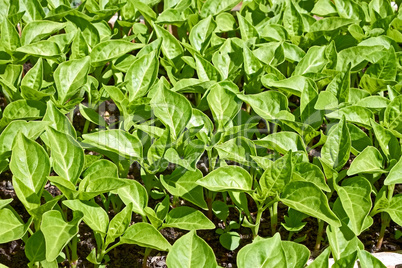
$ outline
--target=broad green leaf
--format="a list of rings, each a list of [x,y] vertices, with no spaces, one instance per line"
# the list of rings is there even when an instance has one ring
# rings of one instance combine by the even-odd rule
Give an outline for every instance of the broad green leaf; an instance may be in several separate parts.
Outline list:
[[[393,134],[392,132],[386,129],[382,126],[378,124],[373,120],[371,120],[371,125],[373,129],[376,138],[381,148],[381,149],[384,153],[389,159],[399,159],[401,154],[401,147],[397,139]]]
[[[351,140],[346,121],[343,117],[342,120],[335,126],[333,128],[328,136],[326,141],[321,151],[321,159],[335,169],[339,170],[345,165],[349,158],[351,145]]]
[[[92,109],[87,107],[80,103],[79,106],[79,108],[80,112],[85,119],[93,123],[98,126],[103,127],[105,128],[107,124],[103,117],[99,115],[96,111]]]
[[[230,160],[241,164],[250,165],[252,161],[251,156],[257,155],[254,143],[250,140],[243,137],[237,137],[226,142],[215,146],[214,148],[217,150],[220,158],[226,160]]]
[[[84,216],[83,220],[94,232],[102,234],[102,236],[106,235],[107,230],[109,222],[109,218],[105,210],[94,202],[92,201],[70,200],[66,200],[62,203],[69,208],[74,211],[78,211],[82,212]]]
[[[319,167],[311,163],[306,162],[302,162],[294,165],[293,168],[292,179],[293,181],[298,180],[306,181],[310,182],[314,184],[322,190],[328,192],[330,191],[330,189],[326,182],[326,180],[323,173]]]
[[[115,192],[127,206],[132,203],[132,211],[134,212],[145,216],[144,208],[147,207],[148,203],[148,195],[146,189],[138,182],[134,180],[133,180],[128,181],[128,185],[120,188],[116,191]]]
[[[183,96],[177,93],[163,87],[161,87],[156,95],[152,98],[151,103],[154,113],[166,126],[170,128],[171,135],[176,140],[186,127],[191,117],[192,113],[192,108],[190,102]]]
[[[71,60],[61,63],[57,68],[54,73],[55,84],[57,91],[57,100],[59,104],[63,104],[74,96],[87,81],[87,75],[89,71],[90,65],[90,57],[86,57],[81,59]]]
[[[44,41],[40,41],[20,47],[15,50],[16,52],[20,52],[25,54],[34,56],[39,57],[54,59],[61,55],[61,51],[58,45],[54,42],[47,40],[42,40]]]
[[[311,216],[322,220],[335,227],[341,225],[339,220],[335,214],[330,210],[326,196],[322,192],[319,188],[312,183],[308,182],[300,181],[294,181],[296,182],[291,182],[287,185],[285,187],[281,196],[281,201],[286,205],[294,209],[302,212]]]
[[[344,108],[342,108],[326,115],[329,118],[340,119],[345,116],[346,121],[355,123],[362,126],[369,127],[370,125],[370,121],[373,117],[373,113],[368,109],[360,106],[348,106]]]
[[[6,18],[2,21],[1,30],[1,34],[2,32],[1,39],[2,43],[4,47],[10,51],[13,51],[20,47],[20,37],[16,29],[15,25],[12,24],[8,18]]]
[[[368,252],[364,250],[359,250],[358,253],[359,263],[362,268],[386,268],[386,266],[379,260],[371,254]]]
[[[22,45],[27,45],[46,38],[55,33],[56,33],[65,27],[65,23],[61,23],[50,21],[40,20],[38,21],[33,21],[27,24],[23,29],[21,35],[21,41]]]
[[[384,181],[385,186],[386,185],[390,185],[402,183],[402,159],[400,159],[392,168]]]
[[[349,218],[349,223],[348,225],[354,233],[358,236],[365,228],[365,222],[372,207],[371,196],[371,186],[370,182],[363,177],[352,177],[354,178],[349,178],[343,181],[341,186],[336,189],[344,209]]]
[[[101,159],[99,160],[94,162],[87,168],[85,170],[82,174],[83,178],[88,178],[89,180],[104,177],[114,178],[112,177],[118,178],[118,169],[116,165],[110,161],[109,161],[105,159]]]
[[[99,67],[114,59],[118,58],[134,50],[137,50],[143,47],[143,45],[138,43],[134,43],[122,40],[108,40],[100,43],[95,46],[92,50],[90,54],[91,65],[95,67]]]
[[[383,158],[381,154],[376,148],[372,146],[368,146],[354,159],[350,166],[348,172],[347,170],[347,175],[350,176],[361,173],[366,173],[370,174],[377,173],[382,173],[384,172],[383,167]]]
[[[42,261],[46,260],[46,252],[45,239],[43,234],[40,229],[32,235],[31,236],[26,243],[25,248],[25,254],[28,259],[32,262]]]
[[[128,227],[131,221],[132,213],[132,205],[130,202],[127,206],[116,215],[113,218],[110,222],[107,231],[107,235],[106,240],[105,242],[106,246],[114,241],[114,240],[122,235]]]
[[[292,173],[292,156],[291,151],[281,158],[275,161],[270,168],[266,169],[261,177],[259,182],[261,186],[261,191],[269,196],[275,196],[281,193],[285,186],[290,182]]]
[[[301,151],[305,151],[305,145],[300,135],[294,132],[281,131],[279,132],[268,135],[261,139],[253,141],[256,145],[275,150],[282,154],[286,154],[290,150],[293,152]]]
[[[294,72],[291,76],[303,75],[309,73],[316,73],[321,71],[327,63],[327,59],[325,57],[325,53],[326,47],[324,46],[320,47],[314,46],[309,49],[306,54],[301,61],[297,64]]]
[[[0,152],[6,152],[11,151],[15,138],[19,135],[16,135],[20,132],[25,135],[28,139],[36,140],[39,136],[45,129],[47,125],[47,122],[37,121],[32,121],[28,122],[20,120],[18,120],[10,123],[3,131],[0,136]]]
[[[208,46],[209,45],[212,34],[215,29],[217,25],[215,21],[213,20],[212,16],[208,16],[208,17],[200,21],[193,27],[192,28],[189,35],[189,40],[192,46],[198,51],[202,54],[203,54],[205,50]]]
[[[138,98],[145,96],[150,88],[155,83],[159,69],[159,63],[157,55],[154,51],[148,54],[136,59],[132,64],[128,70],[125,79],[127,83],[127,89],[129,93],[129,100],[133,101]]]
[[[3,118],[4,118],[11,121],[12,120],[22,119],[33,120],[42,118],[45,115],[46,109],[45,103],[33,100],[17,100],[7,105],[3,112]]]
[[[385,210],[391,217],[391,219],[399,225],[401,225],[402,223],[402,194],[398,194],[394,196],[393,196],[389,205]]]
[[[402,104],[402,96],[397,96],[397,97],[393,99],[386,109],[384,115],[384,125],[390,130],[396,131],[400,137],[402,130],[402,108],[401,110]]]
[[[37,62],[25,75],[21,82],[21,92],[23,97],[27,99],[39,100],[44,97],[49,95],[48,94],[40,92],[38,91],[40,91],[42,87],[43,77],[43,61],[41,57]]]
[[[347,226],[337,227],[329,225],[326,230],[332,255],[335,260],[336,261],[353,253],[360,249],[363,249],[364,247],[360,240],[357,237]]]
[[[79,143],[71,136],[67,134],[58,131],[51,127],[48,127],[46,131],[46,137],[45,141],[48,147],[51,148],[51,160],[53,168],[58,175],[68,180],[74,184],[76,184],[82,171],[84,164],[84,152]]]
[[[28,229],[30,224],[31,224],[32,220],[30,220],[25,224],[21,219],[19,215],[13,209],[9,207],[4,208],[0,209],[0,244],[4,244],[12,241],[20,239],[24,236]]]
[[[312,268],[329,268],[329,257],[331,252],[329,247],[325,249],[318,257],[314,259],[315,260],[308,265]]]
[[[276,233],[273,237],[264,239],[264,238],[259,239],[255,239],[252,243],[245,246],[238,252],[237,259],[237,264],[239,268],[253,267],[264,268],[273,267],[288,268],[287,259],[283,248],[281,243],[281,239],[279,233]]]
[[[246,95],[238,94],[237,97],[251,106],[255,112],[265,120],[273,120],[278,118],[277,114],[281,111],[287,110],[288,105],[288,101],[285,95],[279,92],[275,91],[266,91],[261,93],[255,94],[248,94]]]
[[[155,25],[154,29],[158,38],[162,38],[162,43],[161,48],[163,53],[168,59],[172,60],[182,55],[183,53],[183,49],[179,41],[172,35],[166,30],[161,27],[157,25]]]
[[[213,16],[225,11],[230,10],[240,3],[240,0],[223,0],[218,2],[213,0],[208,0],[203,3],[200,13],[201,17],[208,17],[209,15],[213,15]]]
[[[228,90],[217,84],[217,85],[211,87],[210,91],[207,97],[208,104],[211,110],[213,116],[218,127],[218,130],[223,130],[228,123],[236,116],[239,111],[241,107],[241,102],[234,93]]]
[[[202,174],[200,170],[190,171],[180,168],[176,168],[171,175],[166,175],[159,177],[162,184],[166,189],[170,193],[175,196],[181,197],[186,200],[198,206],[203,209],[207,209],[207,205],[204,199],[204,193],[203,188],[196,183],[196,181],[202,178]]]
[[[306,246],[290,241],[282,241],[281,244],[283,250],[285,254],[286,258],[287,267],[290,268],[304,268],[310,256],[310,252]]]
[[[48,101],[47,104],[46,114],[44,115],[43,120],[44,121],[49,123],[49,126],[53,127],[55,129],[60,132],[71,135],[72,137],[76,138],[77,136],[76,132],[71,122],[66,116],[66,115],[61,112],[51,101]]]
[[[44,235],[46,247],[46,260],[49,262],[54,261],[58,257],[60,253],[72,238],[78,233],[79,227],[78,227],[84,215],[80,212],[73,212],[73,218],[70,222],[66,222],[63,217],[60,211],[56,210],[52,210],[43,214],[41,225],[40,229]]]
[[[218,267],[214,253],[213,249],[201,238],[197,235],[194,230],[188,233],[177,240],[173,245],[167,257],[166,262],[169,267],[186,268],[213,268]]]
[[[252,191],[253,180],[249,173],[244,169],[238,166],[225,166],[217,169],[211,172],[207,175],[197,181],[197,185],[198,184],[212,191]]]
[[[18,178],[25,186],[29,188],[40,196],[47,181],[47,177],[50,172],[50,164],[49,157],[43,147],[34,141],[27,138],[24,134],[19,134],[16,138],[13,146],[10,164],[10,168],[14,176]]]
[[[190,207],[185,206],[181,206],[174,209],[169,212],[167,216],[166,221],[163,227],[172,227],[181,229],[186,230],[200,230],[214,229],[215,225],[200,211]]]
[[[83,142],[91,145],[102,150],[110,151],[117,154],[122,156],[128,159],[142,160],[142,145],[139,139],[135,136],[127,132],[120,129],[111,129],[109,130],[101,131],[83,135]]]
[[[162,251],[168,251],[172,248],[170,244],[155,227],[147,223],[139,222],[141,223],[136,223],[130,226],[125,232],[121,238],[119,242],[126,244],[133,244],[138,245],[142,247],[151,248]]]

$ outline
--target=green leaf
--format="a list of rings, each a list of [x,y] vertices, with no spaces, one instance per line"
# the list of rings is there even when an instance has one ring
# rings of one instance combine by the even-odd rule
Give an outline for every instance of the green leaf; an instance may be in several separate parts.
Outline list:
[[[273,237],[264,239],[255,239],[252,243],[245,246],[238,252],[237,259],[237,264],[239,268],[254,267],[258,268],[267,267],[276,267],[287,268],[287,261],[285,253],[282,247],[281,241],[279,233],[276,233]]]
[[[115,239],[121,236],[126,230],[129,226],[131,221],[132,213],[132,205],[130,202],[126,207],[113,217],[113,218],[110,222],[108,227],[106,240],[105,242],[105,246],[106,246],[115,241]]]
[[[353,232],[358,236],[366,228],[365,223],[372,207],[371,196],[371,185],[369,181],[363,177],[354,177],[343,180],[341,187],[337,187],[336,190],[338,194],[344,209],[349,218],[349,223],[348,225]]]
[[[183,53],[183,49],[179,41],[172,35],[166,30],[161,27],[157,25],[155,25],[154,29],[158,38],[162,38],[162,44],[161,48],[163,53],[168,59],[173,60],[182,55]]]
[[[208,16],[208,17],[200,21],[193,27],[192,28],[189,35],[189,40],[192,46],[198,51],[202,54],[203,54],[205,50],[208,46],[209,45],[212,34],[217,26],[216,22],[212,19],[212,16]]]
[[[368,252],[364,250],[359,250],[358,253],[359,263],[362,268],[386,268],[386,267],[383,263]]]
[[[124,235],[120,238],[120,243],[127,244],[133,244],[138,245],[142,247],[151,248],[162,251],[170,251],[171,247],[170,243],[163,237],[157,229],[148,223],[144,223],[140,222],[141,223],[136,223],[132,225],[125,231]]]
[[[127,83],[127,89],[129,93],[129,100],[130,102],[135,100],[146,95],[153,84],[155,83],[159,69],[159,63],[157,53],[154,51],[150,53],[142,56],[134,61],[131,65],[127,72],[125,79]]]
[[[33,120],[42,118],[45,114],[46,110],[46,107],[43,102],[41,102],[33,100],[18,100],[13,102],[6,106],[3,113],[3,118],[12,121],[10,120],[22,119]]]
[[[204,198],[204,193],[203,188],[196,183],[196,181],[202,178],[202,174],[200,170],[190,171],[186,170],[182,168],[176,168],[171,175],[165,175],[160,177],[160,180],[165,189],[170,193],[175,196],[181,197],[186,200],[198,206],[203,209],[207,209],[207,205]]]
[[[87,75],[89,71],[90,65],[90,57],[85,57],[81,59],[71,60],[61,63],[57,68],[54,73],[55,84],[57,91],[57,102],[61,105],[73,97],[87,81]]]
[[[240,3],[240,0],[223,0],[218,2],[213,0],[206,0],[202,6],[200,14],[203,18],[213,15],[213,16],[225,11],[230,10]]]
[[[214,191],[252,191],[253,180],[249,173],[244,169],[238,166],[225,166],[217,169],[211,172],[207,175],[197,181],[197,185],[198,184],[209,190]]]
[[[285,186],[290,182],[292,173],[292,156],[291,151],[281,158],[275,161],[270,168],[266,169],[261,177],[259,182],[261,186],[261,191],[269,196],[275,196],[281,193]]]
[[[39,57],[54,59],[61,55],[61,51],[58,45],[54,42],[47,40],[42,40],[44,41],[40,41],[20,47],[15,50],[16,52],[20,52],[25,54],[34,56]]]
[[[343,117],[340,122],[335,126],[331,130],[323,147],[321,151],[321,159],[335,169],[340,170],[347,162],[350,156],[351,140],[346,121]]]
[[[319,167],[311,163],[306,162],[302,162],[294,165],[293,168],[292,179],[293,181],[297,180],[301,180],[310,182],[314,184],[322,190],[330,193],[330,189],[326,182],[326,178],[325,178],[323,173]]]
[[[42,21],[33,21],[27,24],[23,29],[21,35],[21,41],[22,45],[27,45],[46,38],[59,31],[65,27],[66,25],[65,23],[61,23],[50,21],[40,20]]]
[[[95,46],[92,50],[90,54],[91,65],[94,67],[99,67],[104,65],[108,62],[112,60],[120,57],[134,50],[137,50],[143,47],[143,45],[139,43],[134,43],[122,40],[108,40],[100,43]]]
[[[386,209],[383,209],[390,215],[391,219],[399,225],[401,225],[402,223],[402,194],[398,194],[394,196],[393,196],[389,205]]]
[[[167,216],[165,224],[163,224],[163,227],[170,227],[177,228],[185,230],[203,230],[214,229],[215,225],[200,211],[190,207],[182,206],[174,209],[169,212]]]
[[[341,225],[339,220],[334,213],[330,210],[326,196],[322,192],[319,188],[312,183],[308,182],[300,181],[294,181],[296,182],[291,182],[285,187],[281,196],[281,201],[286,205],[294,209],[304,213],[322,220],[335,227]]]
[[[288,101],[285,95],[279,92],[275,91],[266,91],[261,93],[255,94],[250,94],[246,95],[238,94],[237,97],[251,106],[255,112],[265,120],[271,120],[278,119],[278,113],[284,110],[287,110],[288,105]]]
[[[45,239],[43,233],[39,230],[38,230],[30,237],[26,243],[25,248],[25,254],[28,259],[32,262],[42,261],[46,260],[46,252]]]
[[[186,268],[213,268],[218,267],[215,256],[213,250],[203,239],[198,236],[195,231],[190,231],[190,232],[178,239],[174,244],[169,252],[167,257],[166,262],[169,267]]]
[[[111,129],[109,130],[101,131],[89,134],[84,134],[83,136],[84,140],[82,141],[102,150],[110,151],[117,154],[122,156],[128,159],[142,160],[143,149],[140,140],[135,136],[127,132],[120,129]]]
[[[4,244],[16,240],[21,239],[25,234],[28,230],[29,226],[32,222],[32,218],[25,224],[21,219],[19,215],[13,209],[9,207],[4,208],[0,209],[0,244]]]
[[[10,164],[10,168],[14,176],[18,178],[24,185],[40,196],[42,192],[47,181],[47,177],[50,172],[50,164],[49,157],[44,149],[39,144],[32,140],[27,138],[26,136],[21,133],[16,137],[12,152]]]
[[[152,98],[151,103],[154,113],[163,124],[170,128],[170,131],[173,138],[177,139],[182,132],[183,132],[191,118],[192,112],[192,108],[190,102],[183,96],[177,93],[167,89],[163,87],[161,87],[156,95]],[[180,118],[180,120],[176,119]]]
[[[128,186],[122,187],[115,191],[115,192],[127,206],[132,203],[132,211],[141,215],[145,216],[145,212],[144,211],[145,207],[147,207],[148,203],[148,195],[146,189],[139,182],[132,180],[131,180],[127,182]]]
[[[236,95],[232,92],[224,88],[218,84],[211,87],[209,93],[207,97],[208,104],[211,110],[213,116],[218,127],[218,130],[223,130],[228,123],[235,117],[240,110],[241,106],[241,101],[239,101]]]
[[[348,172],[347,170],[347,175],[350,176],[361,173],[375,174],[376,173],[382,173],[384,172],[383,167],[383,158],[381,154],[376,148],[372,146],[368,146],[354,159],[350,166]]]
[[[286,154],[290,150],[293,152],[302,151],[306,151],[305,146],[303,141],[300,135],[294,132],[281,131],[268,135],[262,139],[256,140],[254,142],[256,145],[275,150],[282,154]]]
[[[70,222],[66,222],[63,218],[62,214],[58,210],[53,210],[47,212],[43,214],[40,230],[41,230],[44,236],[46,245],[46,260],[50,262],[54,261],[58,257],[60,253],[72,238],[78,233],[79,227],[78,227],[84,215],[80,212],[73,212],[73,218]]]
[[[48,127],[46,131],[46,139],[44,140],[48,147],[51,148],[51,160],[53,168],[58,175],[70,181],[75,185],[77,182],[82,171],[84,163],[84,152],[79,143],[71,136],[67,134],[58,131],[51,127]]]
[[[94,232],[102,234],[102,236],[106,235],[107,230],[109,222],[109,218],[105,210],[94,202],[92,201],[70,200],[66,200],[62,203],[69,208],[74,211],[78,211],[82,212],[84,216],[83,220]]]
[[[329,247],[325,249],[318,257],[314,259],[315,260],[308,265],[312,267],[310,268],[329,268],[329,257],[331,252]]]
[[[281,244],[283,250],[285,254],[286,258],[287,267],[290,268],[304,268],[310,256],[310,252],[306,246],[290,241],[282,241]]]

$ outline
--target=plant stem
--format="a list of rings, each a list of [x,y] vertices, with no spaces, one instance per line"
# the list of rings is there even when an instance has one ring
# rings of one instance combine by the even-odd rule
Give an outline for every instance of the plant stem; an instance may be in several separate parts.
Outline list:
[[[143,261],[142,268],[144,268],[148,267],[147,264],[147,259],[150,254],[152,250],[151,248],[147,248],[146,247],[144,256]]]
[[[105,250],[104,255],[106,254],[113,249],[118,246],[122,244],[123,243],[119,242],[115,244],[109,248]]]
[[[77,265],[78,258],[77,249],[78,241],[78,237],[76,234],[72,239],[70,243],[71,255],[70,263],[71,267],[75,268]]]
[[[387,212],[382,212],[381,215],[381,228],[378,240],[376,245],[376,249],[377,251],[381,249],[385,234],[386,229],[389,225],[390,221],[390,217]]]
[[[261,218],[264,211],[262,207],[260,206],[259,205],[258,209],[254,228],[252,229],[253,235],[253,239],[258,235],[260,224]]]
[[[324,228],[324,221],[320,220],[319,218],[318,221],[318,229],[316,241],[314,248],[314,251],[318,251],[320,249],[321,245],[322,236]]]
[[[84,125],[83,132],[82,134],[86,134],[88,131],[90,123],[88,120],[86,120]]]
[[[381,249],[385,234],[386,228],[389,226],[391,219],[388,213],[386,212],[382,212],[381,215],[381,228],[378,240],[376,246],[376,250],[380,250]],[[388,188],[388,192],[387,197],[389,202],[390,202],[393,196],[395,185],[389,185]]]
[[[208,190],[206,190],[207,192],[207,197],[206,202],[207,200],[208,211],[207,216],[211,221],[212,219],[213,213],[212,209],[213,197],[212,192]]]
[[[278,203],[276,202],[269,208],[271,219],[271,231],[272,237],[276,232],[277,225],[278,219]]]

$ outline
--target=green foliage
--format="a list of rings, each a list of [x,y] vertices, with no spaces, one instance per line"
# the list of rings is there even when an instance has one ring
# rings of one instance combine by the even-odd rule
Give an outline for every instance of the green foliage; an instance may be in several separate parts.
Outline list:
[[[237,250],[237,267],[304,267],[310,255],[301,235],[292,241],[292,236],[302,232],[308,217],[315,218],[318,223],[316,249],[323,243],[329,246],[310,266],[327,267],[330,254],[335,258],[334,267],[350,267],[359,259],[361,267],[384,267],[381,263],[364,250],[360,238],[363,231],[373,231],[372,225],[376,217],[381,218],[380,246],[390,220],[402,226],[402,196],[394,187],[402,182],[401,140],[402,136],[402,24],[401,1],[375,0],[266,1],[212,0],[94,0],[82,1],[56,0],[0,1],[0,174],[12,183],[16,199],[0,199],[0,244],[22,239],[29,267],[56,267],[67,258],[72,268],[77,265],[80,235],[83,223],[90,228],[96,245],[86,259],[98,267],[105,267],[113,256],[109,251],[124,244],[134,244],[144,248],[144,261],[153,249],[165,254],[168,267],[220,267],[214,254],[218,250],[210,247],[199,230],[212,230],[226,250]],[[173,242],[164,237],[164,228],[182,229],[182,236]],[[254,240],[245,246],[243,233],[251,231]],[[288,233],[288,242],[279,236],[278,227]],[[269,238],[260,237],[264,228],[270,225]],[[287,211],[283,222],[280,214],[284,205]],[[49,186],[59,189],[56,197]]]

